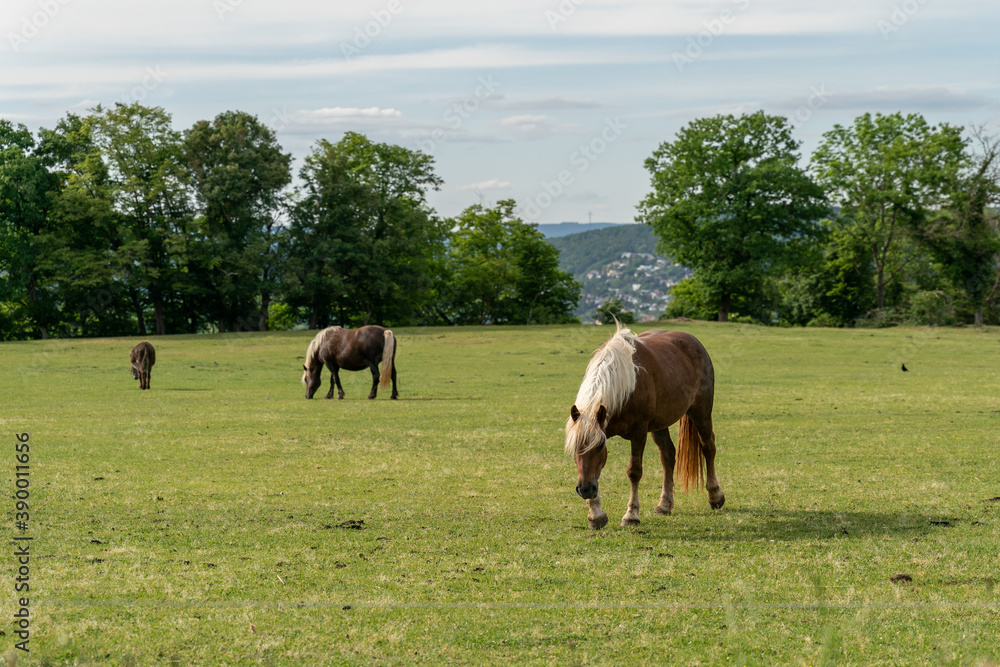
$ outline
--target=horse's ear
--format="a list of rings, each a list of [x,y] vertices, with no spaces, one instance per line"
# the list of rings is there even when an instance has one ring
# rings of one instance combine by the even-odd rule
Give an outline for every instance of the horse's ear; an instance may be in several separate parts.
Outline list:
[[[575,422],[579,419],[580,413],[575,403],[571,408],[570,413],[572,421]]]
[[[601,405],[598,410],[596,415],[597,419],[597,423],[603,427],[605,425],[605,421],[607,416],[607,410],[605,406]]]

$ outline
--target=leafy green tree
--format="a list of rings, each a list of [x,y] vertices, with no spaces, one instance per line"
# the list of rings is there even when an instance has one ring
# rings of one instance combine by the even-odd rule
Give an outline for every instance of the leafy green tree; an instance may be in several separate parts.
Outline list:
[[[804,261],[779,280],[780,300],[779,314],[781,323],[791,325],[853,326],[874,307],[873,270],[866,251],[851,237],[840,230],[833,230],[819,253],[809,261]]]
[[[798,165],[800,143],[793,139],[787,119],[758,112],[739,116],[725,115],[695,120],[680,130],[674,141],[661,144],[645,164],[652,181],[652,191],[640,204],[637,220],[651,225],[660,237],[660,251],[693,270],[700,284],[716,301],[719,321],[727,321],[735,299],[759,301],[768,289],[768,282],[780,276],[820,237],[824,229],[818,222],[826,213],[823,191]]]
[[[944,124],[933,128],[918,114],[866,114],[856,118],[851,128],[838,125],[823,135],[825,139],[813,155],[811,164],[818,182],[823,185],[832,201],[840,207],[835,219],[837,226],[866,250],[875,272],[876,307],[882,310],[886,305],[887,286],[900,277],[907,266],[919,256],[916,245],[905,241],[912,239],[915,232],[925,225],[932,210],[945,204],[950,184],[954,183],[963,161],[964,145],[960,129]]]
[[[1000,238],[997,213],[994,207],[1000,202],[1000,139],[988,135],[980,128],[973,128],[973,134],[980,152],[968,154],[966,163],[954,176],[954,180],[949,187],[949,205],[932,212],[927,225],[921,230],[920,239],[941,266],[944,273],[955,288],[964,290],[973,307],[975,324],[982,327],[985,301],[991,285],[996,285],[998,274],[997,257],[1000,252]]]
[[[624,324],[630,324],[635,322],[634,312],[630,311],[626,311],[620,299],[609,299],[596,308],[595,314],[596,320],[602,324],[613,324],[616,320]]]
[[[355,223],[355,201],[360,197],[359,186],[352,182],[343,156],[334,151],[329,143],[320,143],[307,158],[299,174],[305,187],[291,208],[289,226],[282,240],[282,251],[286,258],[282,282],[283,302],[307,312],[309,329],[328,327],[335,319],[343,323],[347,314],[347,276],[355,262],[363,261],[357,249],[360,245],[360,232]]]
[[[172,128],[170,115],[160,107],[150,108],[137,103],[126,105],[117,103],[113,109],[95,108],[92,118],[95,141],[107,166],[115,208],[122,215],[125,261],[129,269],[129,283],[148,299],[152,307],[154,333],[165,334],[170,330],[191,331],[197,324],[195,320],[200,309],[194,303],[196,295],[205,288],[187,272],[190,242],[194,237],[192,201],[190,178],[181,134]],[[145,329],[142,302],[138,295],[134,302],[140,331]]]
[[[237,111],[228,111],[218,115],[213,121],[199,121],[184,134],[184,146],[187,163],[191,171],[205,239],[212,308],[219,331],[245,330],[251,328],[267,329],[268,313],[275,276],[277,221],[281,203],[281,191],[291,180],[291,155],[282,151],[273,131],[252,115]]]
[[[51,130],[41,129],[40,150],[46,155],[62,185],[53,198],[51,232],[46,236],[43,266],[61,303],[63,327],[82,336],[134,334],[137,330],[130,298],[136,296],[137,290],[127,284],[128,270],[122,232],[123,218],[115,208],[108,172],[93,138],[93,128],[89,118],[68,114]]]
[[[378,322],[391,324],[409,322],[427,306],[431,287],[430,269],[441,254],[445,235],[442,225],[426,204],[426,191],[438,188],[442,180],[433,172],[433,158],[425,154],[389,144],[377,143],[350,131],[336,145],[321,139],[307,158],[300,174],[305,186],[293,208],[288,236],[287,302],[310,312],[310,326],[322,326],[332,318],[344,324]]]
[[[671,300],[664,313],[664,318],[685,318],[701,320],[717,319],[718,315],[717,301],[711,294],[708,288],[701,284],[697,276],[691,276],[674,285],[670,290]]]
[[[0,118],[0,299],[8,305],[0,321],[5,338],[37,337],[48,338],[59,321],[58,301],[49,290],[41,265],[44,258],[44,239],[51,229],[50,219],[53,196],[59,185],[57,176],[50,171],[48,161],[36,152],[36,141],[24,125],[15,125]]]
[[[470,206],[457,218],[451,221],[452,230],[449,248],[452,286],[447,309],[453,314],[449,319],[459,324],[513,324],[570,322],[575,320],[571,314],[577,303],[580,287],[570,274],[559,269],[558,251],[549,244],[535,226],[526,223],[515,215],[515,200],[502,200],[491,209],[479,204]]]

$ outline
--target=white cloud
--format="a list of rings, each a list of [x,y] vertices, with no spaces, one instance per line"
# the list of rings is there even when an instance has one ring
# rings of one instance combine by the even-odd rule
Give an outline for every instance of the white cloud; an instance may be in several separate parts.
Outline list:
[[[512,185],[509,181],[505,181],[497,179],[488,180],[461,186],[455,189],[460,190],[484,191],[491,190],[507,190],[512,189]]]
[[[495,109],[511,111],[559,111],[586,110],[600,108],[607,108],[615,105],[589,99],[578,99],[554,96],[543,98],[529,98],[514,100],[507,100],[501,95],[496,95],[490,106]]]
[[[526,114],[506,117],[500,121],[501,126],[524,139],[541,139],[558,134],[570,134],[578,131],[580,126],[573,124],[561,123],[549,116]]]
[[[313,110],[302,110],[294,114],[296,118],[308,122],[331,122],[335,123],[352,122],[361,119],[376,119],[401,118],[403,114],[398,110],[391,108],[370,107],[366,108],[346,107],[332,107]]]

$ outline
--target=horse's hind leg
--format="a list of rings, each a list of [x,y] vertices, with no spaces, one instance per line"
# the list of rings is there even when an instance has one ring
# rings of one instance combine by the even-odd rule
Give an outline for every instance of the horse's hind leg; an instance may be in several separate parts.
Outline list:
[[[715,464],[716,447],[711,414],[696,417],[689,412],[689,416],[693,419],[695,427],[700,435],[702,443],[702,451],[706,466],[706,489],[708,493],[710,506],[714,509],[720,509],[724,504],[725,498],[716,475]]]
[[[639,513],[640,506],[638,496],[638,489],[643,473],[642,461],[646,440],[646,435],[644,432],[641,436],[631,440],[631,456],[628,463],[626,473],[631,485],[630,495],[626,512],[621,521],[622,526],[636,525],[640,524]]]
[[[653,439],[658,448],[663,469],[663,482],[661,496],[658,504],[654,509],[654,514],[670,515],[673,509],[674,471],[676,448],[670,437],[669,429],[665,428],[659,431],[653,431]]]
[[[380,375],[377,363],[373,363],[369,362],[368,364],[372,375],[372,386],[368,398],[370,400],[377,398],[377,391],[380,378]]]

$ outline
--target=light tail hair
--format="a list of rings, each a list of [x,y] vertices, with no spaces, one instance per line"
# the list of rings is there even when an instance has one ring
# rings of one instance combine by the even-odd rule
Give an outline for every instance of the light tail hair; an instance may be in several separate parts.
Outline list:
[[[678,438],[676,456],[676,476],[681,485],[683,492],[704,487],[704,465],[705,461],[702,447],[703,441],[692,420],[686,414],[680,418],[678,430]]]
[[[380,378],[380,386],[384,389],[388,387],[390,383],[394,365],[395,343],[394,333],[387,328],[384,333],[384,342],[382,366]]]

